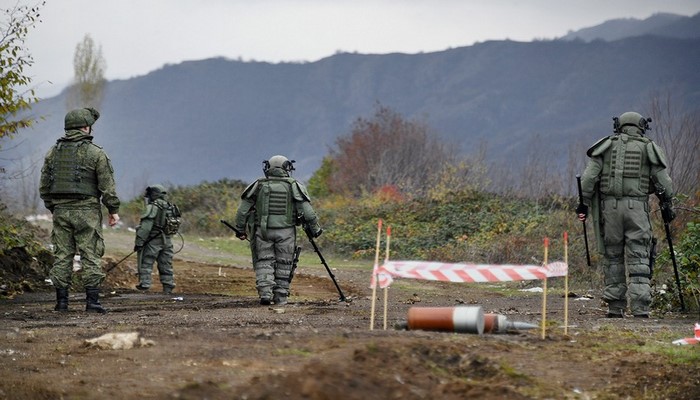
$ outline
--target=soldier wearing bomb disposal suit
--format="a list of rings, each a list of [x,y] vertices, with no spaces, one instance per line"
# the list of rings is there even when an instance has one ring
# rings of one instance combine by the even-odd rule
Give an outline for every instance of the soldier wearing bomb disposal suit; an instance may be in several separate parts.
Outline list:
[[[140,290],[148,290],[151,286],[151,277],[154,263],[157,262],[158,270],[163,293],[170,294],[175,286],[172,261],[174,254],[172,240],[172,236],[177,234],[180,223],[180,213],[178,207],[168,201],[166,189],[161,185],[157,184],[147,187],[145,195],[148,203],[141,217],[140,222],[136,229],[136,233],[134,250],[138,255],[138,268],[139,284],[135,287]]]
[[[310,203],[310,197],[305,187],[290,175],[294,162],[281,155],[276,155],[263,162],[264,178],[260,178],[246,188],[241,196],[241,201],[235,217],[235,226],[238,238],[244,240],[250,237],[250,244],[253,257],[253,265],[256,276],[256,285],[261,305],[283,305],[287,303],[296,249],[296,225],[303,224],[308,226],[312,236],[317,237],[322,233],[317,216]]]
[[[604,255],[604,287],[603,300],[608,303],[608,318],[622,318],[629,303],[630,311],[634,317],[649,318],[651,299],[650,281],[651,277],[650,262],[652,231],[649,215],[650,207],[648,200],[649,194],[656,192],[659,197],[664,221],[669,222],[675,217],[672,210],[672,183],[668,173],[666,156],[661,148],[645,135],[651,121],[636,112],[627,112],[614,119],[614,134],[598,141],[586,152],[590,159],[581,177],[581,186],[584,202],[576,210],[579,219],[585,221],[591,208],[599,251]]]
[[[104,244],[102,232],[102,215],[101,204],[105,206],[109,214],[108,224],[113,227],[119,220],[118,210],[121,204],[116,192],[113,167],[110,160],[103,149],[92,142],[93,125],[101,115],[94,108],[83,108],[70,111],[65,115],[64,124],[65,133],[47,153],[41,172],[40,195],[46,207],[53,215],[52,241],[54,248],[55,261],[49,275],[56,290],[56,311],[67,311],[69,290],[72,280],[74,254],[81,254],[82,276],[86,293],[86,312],[106,313],[99,301],[99,288],[105,276],[101,268],[101,258],[104,253]]]

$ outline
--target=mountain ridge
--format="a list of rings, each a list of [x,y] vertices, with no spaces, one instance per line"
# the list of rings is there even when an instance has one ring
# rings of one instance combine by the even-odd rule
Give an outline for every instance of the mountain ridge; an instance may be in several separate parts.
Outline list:
[[[295,63],[248,62],[217,58],[166,65],[143,76],[108,82],[106,96],[100,108],[102,116],[95,126],[95,140],[112,157],[120,194],[132,196],[151,183],[186,185],[227,178],[251,181],[262,174],[262,160],[279,153],[297,160],[297,178],[308,180],[339,136],[349,132],[354,119],[370,117],[378,103],[391,108],[409,119],[420,119],[463,154],[468,154],[487,142],[487,161],[521,167],[533,145],[551,160],[552,169],[564,166],[572,145],[580,151],[611,130],[611,117],[632,109],[644,113],[654,92],[672,91],[680,104],[700,105],[700,40],[647,35],[610,41],[554,40],[529,42],[489,41],[432,53],[376,55],[341,53],[313,62]],[[36,163],[62,133],[65,93],[35,104],[33,113],[45,116],[32,131],[22,135],[23,143],[10,152],[19,157],[32,157]]]

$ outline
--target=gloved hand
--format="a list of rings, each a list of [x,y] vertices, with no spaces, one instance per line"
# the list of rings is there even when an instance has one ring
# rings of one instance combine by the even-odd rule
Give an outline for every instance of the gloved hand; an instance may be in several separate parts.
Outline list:
[[[584,216],[584,220],[586,216],[587,218],[588,212],[588,206],[583,203],[581,203],[577,206],[576,210],[576,214],[578,215],[583,214]]]
[[[323,229],[319,228],[318,229],[311,233],[314,238],[318,238],[323,232]]]
[[[140,251],[143,247],[143,245],[135,245],[134,247],[134,251],[136,252]]]
[[[238,239],[242,240],[246,240],[247,238],[247,234],[243,231],[239,231],[235,234]]]
[[[669,223],[673,220],[674,220],[676,216],[672,208],[672,204],[669,202],[662,202],[660,207],[661,211],[662,218],[665,223]]]

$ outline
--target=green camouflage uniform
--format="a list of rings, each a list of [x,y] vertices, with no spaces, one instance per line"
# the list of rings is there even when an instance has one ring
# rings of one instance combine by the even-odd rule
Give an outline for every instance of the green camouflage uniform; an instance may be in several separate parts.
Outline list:
[[[648,316],[651,300],[649,259],[652,237],[648,197],[656,189],[663,190],[669,202],[672,191],[672,184],[666,168],[665,154],[655,143],[643,135],[644,131],[635,125],[626,125],[619,128],[617,133],[599,141],[588,150],[589,161],[582,176],[581,185],[585,204],[591,206],[594,217],[594,226],[599,245],[598,249],[604,256],[604,288],[603,298],[608,304],[609,317],[623,315],[627,305],[627,295],[629,295],[631,313],[636,316]]]
[[[52,242],[54,247],[55,262],[50,272],[50,279],[55,287],[66,289],[71,285],[74,254],[80,254],[83,280],[86,287],[99,287],[105,277],[101,267],[101,258],[104,253],[104,244],[102,232],[102,216],[100,200],[110,214],[117,214],[120,206],[120,201],[117,197],[114,178],[114,171],[109,158],[101,147],[92,143],[92,136],[80,130],[69,129],[48,152],[41,172],[40,195],[45,205],[53,214]],[[84,186],[81,193],[68,193],[72,190],[63,190],[59,187],[67,182],[59,182],[61,165],[55,163],[60,148],[71,145],[77,145],[74,179]]]
[[[150,201],[141,217],[140,223],[136,229],[135,247],[138,251],[138,261],[139,289],[148,289],[151,285],[151,278],[154,262],[157,262],[160,281],[163,287],[163,292],[170,293],[175,286],[172,261],[174,254],[171,236],[164,232],[162,222],[157,222],[163,219],[161,215],[169,205],[165,198],[166,194],[164,190],[153,191]]]
[[[256,281],[256,287],[262,304],[285,304],[289,295],[290,282],[296,243],[296,224],[301,223],[308,224],[311,228],[312,234],[317,235],[321,232],[317,216],[310,203],[310,197],[302,184],[289,176],[288,169],[273,166],[265,171],[266,177],[257,180],[245,189],[235,219],[235,228],[249,236]]]

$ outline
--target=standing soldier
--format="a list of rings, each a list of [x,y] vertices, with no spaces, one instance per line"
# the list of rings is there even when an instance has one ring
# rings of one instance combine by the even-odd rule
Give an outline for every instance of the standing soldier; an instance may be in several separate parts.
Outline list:
[[[672,194],[672,183],[667,170],[667,162],[663,150],[645,135],[651,121],[635,112],[627,112],[614,119],[614,134],[598,141],[586,152],[590,159],[582,176],[581,185],[584,202],[576,211],[580,220],[585,221],[590,205],[600,252],[604,255],[604,287],[603,299],[608,305],[607,318],[622,318],[627,307],[627,293],[630,300],[630,309],[635,318],[649,318],[651,299],[650,277],[650,257],[652,234],[649,212],[648,196],[656,191],[662,206],[664,220],[670,222],[675,216],[671,208]]]
[[[159,276],[162,286],[163,293],[170,294],[175,286],[172,262],[174,253],[171,236],[177,234],[180,224],[180,213],[178,207],[166,200],[166,189],[161,185],[154,185],[147,188],[145,193],[148,203],[139,223],[136,229],[136,234],[134,251],[137,251],[139,283],[136,288],[140,290],[148,290],[151,285],[151,278],[154,261],[158,263]]]
[[[295,259],[296,241],[296,224],[308,224],[312,235],[317,238],[322,232],[318,222],[318,218],[310,203],[310,197],[304,185],[289,175],[294,170],[293,163],[283,156],[277,155],[263,162],[264,178],[260,178],[246,188],[241,196],[242,200],[236,214],[235,223],[238,238],[244,240],[250,236],[254,270],[256,275],[256,287],[262,305],[278,304],[283,305],[287,303]]]
[[[69,111],[65,117],[65,133],[47,153],[41,173],[40,195],[45,205],[53,214],[52,242],[54,247],[55,262],[49,274],[56,291],[57,301],[55,311],[68,311],[68,291],[72,281],[73,259],[77,253],[81,256],[82,273],[86,294],[86,311],[101,313],[107,312],[99,302],[99,288],[105,276],[101,268],[101,258],[104,253],[104,244],[102,232],[102,214],[100,202],[107,208],[109,215],[109,225],[114,226],[119,220],[118,212],[120,205],[116,192],[113,169],[110,160],[102,148],[92,142],[92,126],[99,117],[99,112],[91,108],[84,108]]]

